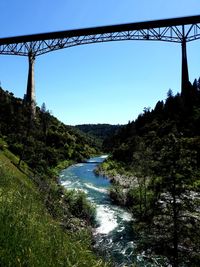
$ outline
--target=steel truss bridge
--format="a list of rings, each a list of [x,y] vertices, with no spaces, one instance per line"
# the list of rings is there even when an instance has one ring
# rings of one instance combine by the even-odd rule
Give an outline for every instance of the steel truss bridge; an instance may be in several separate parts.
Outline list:
[[[34,63],[37,56],[53,51],[80,45],[83,45],[96,43],[116,41],[138,40],[149,41],[159,41],[179,43],[182,45],[182,92],[185,90],[189,82],[186,47],[186,43],[189,42],[200,39],[200,15],[186,17],[158,20],[141,22],[115,25],[79,29],[55,32],[37,34],[20,36],[4,38],[0,38],[0,55],[10,55],[27,56],[29,59],[29,69],[27,89],[27,102],[31,103],[35,103],[34,72]]]

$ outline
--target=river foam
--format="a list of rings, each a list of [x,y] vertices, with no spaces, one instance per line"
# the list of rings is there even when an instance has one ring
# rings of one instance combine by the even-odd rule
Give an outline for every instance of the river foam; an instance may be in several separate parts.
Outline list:
[[[97,227],[95,232],[98,234],[107,234],[114,230],[118,225],[117,220],[117,218],[114,211],[109,208],[109,206],[105,205],[97,205],[96,208],[96,219],[99,225],[99,227]]]
[[[124,211],[123,212],[122,211],[120,215],[119,213],[119,217],[124,221],[128,221],[126,222],[131,221],[133,220],[131,213]]]
[[[104,155],[100,156],[100,158],[105,159],[109,156],[107,155]]]
[[[94,190],[101,193],[107,194],[108,192],[108,190],[104,188],[97,187],[89,183],[85,183],[85,186],[90,189]]]
[[[72,183],[73,182],[66,180],[68,181],[63,181],[62,184],[64,187],[69,187]]]

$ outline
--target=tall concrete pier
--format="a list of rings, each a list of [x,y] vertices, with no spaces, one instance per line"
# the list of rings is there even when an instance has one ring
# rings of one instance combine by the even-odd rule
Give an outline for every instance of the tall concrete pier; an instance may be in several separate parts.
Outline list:
[[[31,51],[28,56],[29,65],[28,78],[27,84],[26,99],[27,104],[30,106],[31,110],[31,113],[34,117],[36,113],[36,105],[35,88],[34,72],[35,56]]]
[[[182,36],[183,34],[182,43],[182,69],[181,86],[181,93],[183,96],[188,87],[190,83],[189,80],[188,64],[187,59],[187,50],[186,43],[185,30],[183,25],[182,30]]]

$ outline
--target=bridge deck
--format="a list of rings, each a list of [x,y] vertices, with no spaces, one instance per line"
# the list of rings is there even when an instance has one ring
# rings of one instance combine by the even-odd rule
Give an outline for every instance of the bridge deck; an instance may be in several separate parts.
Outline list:
[[[19,36],[3,38],[0,38],[0,45],[19,43],[27,42],[40,41],[61,38],[74,37],[101,34],[117,32],[126,31],[132,31],[137,30],[167,27],[185,25],[200,23],[200,15],[195,15],[197,16],[192,16],[176,18],[157,20],[148,21],[132,23],[106,26],[86,28],[70,30],[45,33],[36,34]]]

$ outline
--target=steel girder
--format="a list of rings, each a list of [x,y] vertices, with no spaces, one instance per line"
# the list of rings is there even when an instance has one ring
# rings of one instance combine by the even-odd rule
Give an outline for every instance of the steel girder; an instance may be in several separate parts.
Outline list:
[[[37,56],[53,51],[80,45],[83,45],[96,43],[116,41],[136,40],[151,41],[164,41],[169,42],[182,43],[183,41],[188,42],[195,40],[200,39],[200,16],[195,16],[193,17],[189,17],[177,19],[172,19],[139,23],[117,25],[84,29],[61,32],[55,32],[49,33],[6,38],[0,39],[0,54],[5,55],[11,55],[28,56],[30,53]],[[195,20],[195,24],[191,22]],[[172,25],[174,21],[174,25]]]

